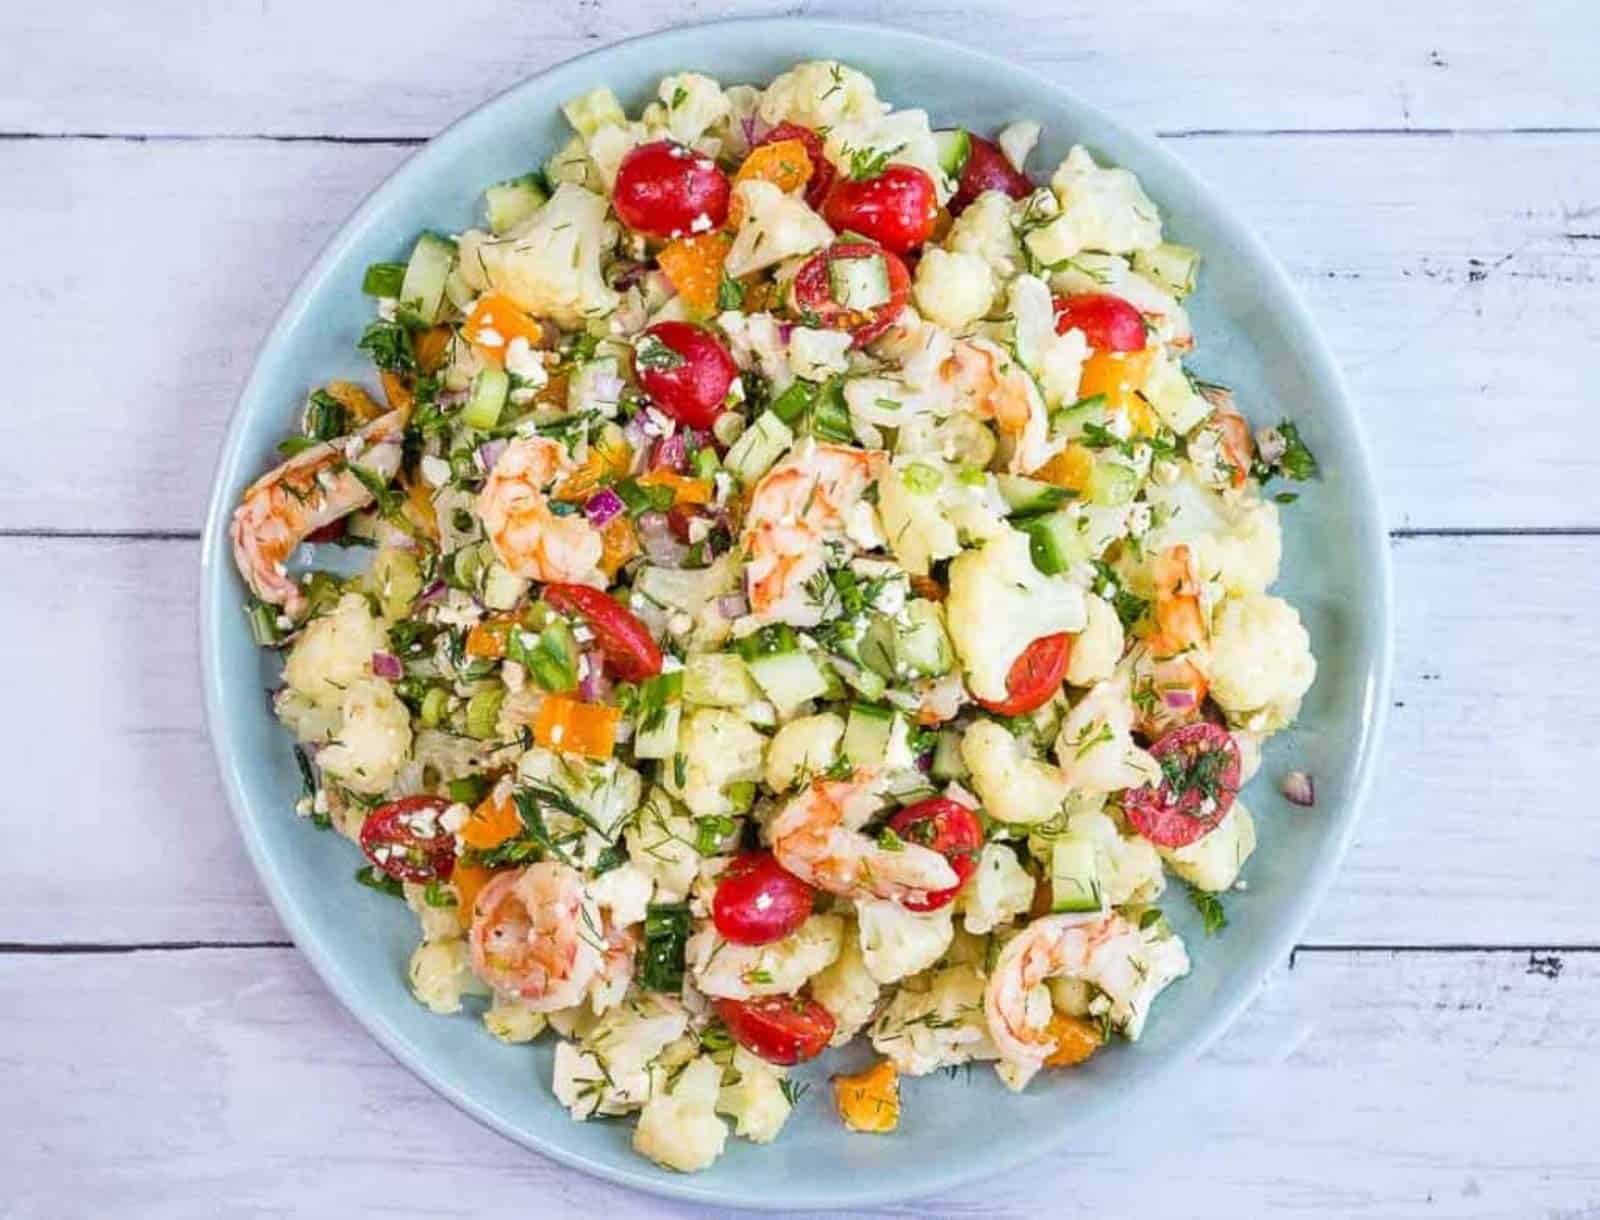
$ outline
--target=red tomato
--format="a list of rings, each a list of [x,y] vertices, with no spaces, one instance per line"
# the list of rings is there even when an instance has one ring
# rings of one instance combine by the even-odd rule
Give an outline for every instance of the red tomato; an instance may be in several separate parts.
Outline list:
[[[1016,660],[1008,673],[1006,699],[999,701],[976,700],[981,706],[999,715],[1014,716],[1033,711],[1049,700],[1060,688],[1069,665],[1072,639],[1071,634],[1063,633],[1035,639]]]
[[[997,190],[1015,199],[1024,198],[1034,190],[1034,184],[1026,175],[1016,170],[997,145],[969,132],[970,148],[969,155],[960,178],[958,188],[948,206],[953,216],[957,215],[979,196],[987,191]]]
[[[784,869],[768,851],[746,852],[732,861],[719,877],[712,904],[714,925],[726,941],[745,945],[760,945],[782,939],[804,923],[812,911],[814,893],[810,886]]]
[[[1123,807],[1127,819],[1142,836],[1160,847],[1182,847],[1214,829],[1231,808],[1240,785],[1241,765],[1236,741],[1224,728],[1206,721],[1175,728],[1161,737],[1149,750],[1162,764],[1164,778],[1159,787],[1146,786],[1124,792]]]
[[[814,1058],[825,1049],[835,1030],[835,1021],[829,1012],[814,1000],[804,996],[771,996],[745,1001],[718,997],[714,1002],[714,1009],[734,1040],[757,1056],[775,1064],[791,1066]]]
[[[659,647],[644,624],[633,614],[605,592],[588,586],[572,584],[549,584],[544,587],[543,600],[558,611],[579,614],[590,627],[608,664],[617,677],[627,681],[637,682],[661,673],[663,659]]]
[[[662,239],[719,229],[726,219],[730,200],[730,181],[711,159],[671,140],[662,140],[637,147],[626,154],[619,165],[612,196],[612,206],[628,228]]]
[[[662,411],[681,423],[700,428],[709,428],[723,409],[730,387],[740,371],[729,353],[709,331],[687,322],[668,321],[655,324],[642,333],[659,341],[645,348],[648,354],[635,362],[641,384]]]
[[[808,316],[820,327],[852,331],[856,347],[863,346],[884,333],[904,308],[909,294],[910,276],[903,261],[895,254],[871,243],[847,243],[835,245],[813,256],[796,275],[791,291],[793,306],[803,316]],[[868,257],[880,254],[886,263],[890,294],[888,301],[870,310],[849,310],[833,299],[828,265],[835,259]]]
[[[1068,330],[1077,329],[1083,333],[1090,347],[1098,351],[1125,352],[1141,351],[1147,344],[1147,334],[1142,315],[1132,304],[1117,296],[1103,293],[1087,293],[1055,298],[1056,334],[1065,334]]]
[[[823,204],[823,216],[835,230],[860,234],[899,254],[906,254],[926,241],[932,233],[938,216],[938,201],[933,181],[923,170],[907,165],[890,165],[875,177],[863,180],[843,179],[834,184]]]
[[[978,855],[983,843],[983,830],[977,815],[967,806],[945,798],[930,798],[902,809],[890,819],[888,826],[901,840],[930,848],[946,857],[959,878],[957,884],[945,890],[928,893],[923,899],[901,899],[901,904],[909,910],[922,912],[937,909],[952,901],[977,868]]]
[[[366,816],[359,837],[361,849],[378,869],[397,880],[421,884],[450,879],[455,863],[454,836],[440,824],[440,816],[451,804],[447,799],[430,796],[411,796],[380,806]]]
[[[836,170],[824,153],[822,140],[814,130],[796,124],[785,122],[772,129],[769,133],[756,142],[756,146],[777,142],[788,139],[798,139],[804,144],[813,168],[811,177],[806,187],[806,202],[815,210],[820,210],[823,202],[836,177]]]

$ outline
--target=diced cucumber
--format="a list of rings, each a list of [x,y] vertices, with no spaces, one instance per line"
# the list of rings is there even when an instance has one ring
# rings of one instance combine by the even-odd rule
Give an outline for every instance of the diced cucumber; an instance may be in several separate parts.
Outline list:
[[[770,410],[781,422],[792,427],[799,423],[813,402],[817,387],[812,383],[798,379],[793,382],[770,403]]]
[[[542,174],[535,172],[492,185],[485,192],[485,203],[489,225],[492,233],[498,237],[520,224],[544,205],[548,198]]]
[[[785,715],[809,700],[820,698],[830,688],[818,663],[809,652],[796,651],[762,656],[746,662],[747,669],[770,701]]]
[[[880,253],[864,257],[836,258],[829,261],[828,267],[831,297],[834,301],[849,310],[870,310],[888,302],[892,295],[890,287],[886,261]]]
[[[964,171],[971,149],[971,142],[969,134],[965,129],[935,131],[933,135],[938,163],[945,173],[953,179],[959,179]]]
[[[882,697],[888,685],[883,676],[851,660],[842,657],[832,656],[830,662],[849,687],[867,699],[877,699]]]
[[[1060,507],[1071,497],[1069,492],[1052,484],[1026,477],[1001,473],[996,476],[998,490],[1014,516],[1028,516],[1051,511]]]
[[[378,298],[397,298],[401,296],[407,265],[396,263],[375,263],[368,266],[364,275],[362,289],[364,294]]]
[[[1138,492],[1138,476],[1129,466],[1102,454],[1096,457],[1090,479],[1088,494],[1092,503],[1106,507],[1114,507],[1129,503]]]
[[[889,617],[875,615],[871,617],[865,630],[857,642],[856,654],[861,664],[870,671],[889,681],[896,677],[896,631]]]
[[[609,88],[602,86],[563,103],[561,107],[563,113],[575,130],[586,140],[602,127],[626,124],[627,118],[617,98]]]
[[[1096,394],[1051,412],[1049,419],[1049,434],[1052,439],[1063,437],[1074,438],[1082,436],[1088,423],[1104,423],[1106,398],[1103,394]]]
[[[1133,261],[1134,269],[1151,278],[1180,298],[1192,292],[1195,286],[1201,255],[1196,249],[1172,243],[1163,243],[1153,248],[1134,252]]]
[[[676,752],[682,712],[681,704],[673,703],[664,707],[653,718],[654,723],[647,728],[641,720],[636,727],[633,743],[633,751],[636,757],[642,759],[669,759]]]
[[[752,681],[745,663],[739,656],[729,653],[692,654],[687,661],[683,673],[683,698],[685,702],[703,706],[738,708],[761,697],[761,693]]]
[[[930,770],[931,776],[942,781],[958,781],[966,777],[967,771],[960,747],[963,734],[959,730],[945,729],[938,734]]]
[[[893,731],[896,714],[892,709],[872,704],[856,703],[851,706],[842,745],[844,756],[855,766],[875,766],[883,763]]]
[[[948,672],[954,659],[939,605],[929,600],[915,599],[907,604],[902,620],[896,622],[895,657],[898,668],[915,677],[936,677]]]
[[[618,391],[605,387],[620,386],[622,380],[620,374],[621,366],[618,356],[602,355],[583,363],[569,383],[567,397],[568,410],[574,412],[597,409],[606,414],[614,414]]]
[[[406,267],[399,295],[402,310],[419,322],[430,325],[437,321],[444,296],[446,281],[457,257],[457,248],[454,242],[438,234],[424,231],[418,239]]]
[[[1051,862],[1052,912],[1090,912],[1102,909],[1103,899],[1099,881],[1094,843],[1069,836],[1055,841],[1052,847]]]
[[[1043,574],[1054,575],[1066,571],[1076,564],[1087,561],[1093,557],[1084,534],[1078,528],[1079,519],[1071,512],[1065,510],[1028,519],[1019,523],[1019,527],[1030,536],[1030,555],[1035,565]]]
[[[484,430],[492,428],[498,421],[507,400],[509,389],[509,376],[503,369],[493,366],[486,366],[478,372],[473,382],[469,398],[462,412],[461,419],[468,427]]]
[[[735,442],[726,455],[723,464],[746,487],[753,485],[782,455],[794,442],[794,433],[771,409],[762,413]]]
[[[514,608],[529,588],[529,580],[517,575],[501,563],[495,562],[488,567],[484,577],[482,599],[491,610],[506,611]]]
[[[832,379],[818,391],[807,415],[803,431],[822,440],[842,444],[854,443],[855,438],[848,406],[843,393],[843,378]]]
[[[502,685],[480,687],[467,702],[465,727],[468,735],[479,740],[487,740],[494,737],[499,713],[508,692]]]

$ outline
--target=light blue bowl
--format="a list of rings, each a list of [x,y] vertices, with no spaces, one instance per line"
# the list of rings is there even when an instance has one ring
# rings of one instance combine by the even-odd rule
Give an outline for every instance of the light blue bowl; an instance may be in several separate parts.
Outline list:
[[[880,28],[805,18],[725,22],[679,29],[604,48],[519,85],[456,123],[405,163],[346,223],[299,286],[264,345],[225,439],[204,533],[201,630],[207,715],[221,775],[251,855],[290,933],[335,994],[395,1056],[445,1096],[493,1128],[552,1158],[620,1183],[696,1201],[767,1207],[862,1205],[908,1198],[1002,1170],[1057,1146],[1205,1046],[1238,1016],[1271,966],[1283,961],[1335,872],[1367,792],[1387,700],[1391,609],[1385,533],[1363,440],[1337,371],[1287,278],[1260,244],[1175,157],[1040,77],[964,47]],[[828,1057],[808,1073],[815,1084],[776,1143],[762,1148],[737,1139],[709,1173],[685,1177],[658,1169],[629,1150],[631,1123],[572,1123],[550,1094],[550,1046],[506,1048],[487,1035],[474,1014],[435,1018],[410,997],[403,971],[416,937],[414,918],[399,903],[352,884],[356,850],[292,814],[299,784],[287,734],[273,721],[262,691],[275,683],[277,662],[253,647],[240,607],[245,592],[231,562],[225,526],[242,489],[269,465],[308,388],[333,376],[371,376],[353,346],[372,309],[359,287],[366,264],[402,258],[419,228],[459,230],[475,222],[482,187],[536,166],[568,137],[558,104],[597,85],[610,85],[632,110],[648,99],[662,74],[693,68],[725,81],[763,82],[799,59],[836,57],[868,72],[895,106],[927,108],[936,125],[991,131],[1018,117],[1039,119],[1045,134],[1030,164],[1045,175],[1075,142],[1137,173],[1165,214],[1168,234],[1205,252],[1201,289],[1192,301],[1198,374],[1235,386],[1243,408],[1257,423],[1293,414],[1324,473],[1285,514],[1284,592],[1303,612],[1321,668],[1297,729],[1274,740],[1250,797],[1262,844],[1247,870],[1249,891],[1229,895],[1226,935],[1205,939],[1181,891],[1169,892],[1164,908],[1192,949],[1194,972],[1162,997],[1140,1043],[1116,1047],[1073,1072],[1043,1074],[1022,1096],[1009,1095],[985,1066],[966,1083],[938,1077],[906,1082],[902,1124],[890,1137],[847,1135],[833,1114],[825,1077],[851,1058]],[[1277,777],[1296,767],[1316,776],[1316,810],[1294,810],[1276,792]]]

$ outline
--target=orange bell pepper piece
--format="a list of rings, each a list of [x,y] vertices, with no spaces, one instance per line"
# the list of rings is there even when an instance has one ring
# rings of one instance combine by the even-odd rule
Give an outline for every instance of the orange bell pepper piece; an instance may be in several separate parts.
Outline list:
[[[661,250],[657,257],[658,264],[687,306],[697,314],[708,315],[716,311],[724,263],[733,240],[724,233],[710,232],[674,240]]]
[[[452,330],[447,326],[434,326],[416,335],[413,341],[415,357],[420,371],[425,374],[433,373],[446,362],[452,338]]]
[[[1171,656],[1203,643],[1207,635],[1204,617],[1199,606],[1198,588],[1192,572],[1190,551],[1188,545],[1177,545],[1159,556],[1153,566],[1156,594],[1153,613],[1158,630],[1146,640],[1154,656],[1161,657]]]
[[[647,472],[639,477],[637,481],[641,487],[665,486],[674,490],[674,503],[701,505],[710,503],[713,497],[714,489],[711,483],[686,477],[666,469],[659,468]]]
[[[450,883],[455,892],[457,900],[457,916],[463,930],[471,927],[474,906],[480,892],[495,874],[495,870],[491,870],[480,865],[457,860],[451,874]]]
[[[1080,443],[1073,442],[1033,473],[1032,477],[1080,494],[1087,490],[1093,472],[1094,460],[1092,451]]]
[[[1104,395],[1108,411],[1125,413],[1135,428],[1143,434],[1153,433],[1155,425],[1154,413],[1149,406],[1137,393],[1147,381],[1155,359],[1155,348],[1148,348],[1135,352],[1095,352],[1083,365],[1078,392],[1081,398]]]
[[[771,182],[786,194],[798,190],[810,180],[814,168],[803,141],[796,139],[787,139],[759,146],[752,151],[735,174],[732,183],[733,192],[728,217],[728,228],[736,230],[743,221],[743,205],[737,187],[742,182],[755,180]]]
[[[885,1058],[859,1074],[836,1076],[833,1080],[837,1110],[846,1126],[853,1131],[865,1133],[886,1133],[896,1129],[900,1113],[898,1074],[893,1064]]]
[[[619,708],[606,705],[587,703],[551,694],[541,704],[533,725],[533,732],[536,743],[547,748],[601,760],[611,757],[615,741],[615,732],[621,713]]]
[[[559,483],[551,493],[553,498],[560,500],[578,500],[585,499],[606,484],[626,477],[631,467],[632,452],[619,427],[610,423],[591,444],[585,460]]]
[[[624,514],[620,514],[606,523],[601,529],[602,549],[600,568],[610,582],[614,580],[617,572],[622,565],[639,553],[640,548],[635,529],[630,519]]]
[[[486,619],[474,625],[468,633],[465,643],[465,651],[468,656],[481,659],[500,659],[505,657],[509,633],[515,621],[511,617]]]
[[[1046,1031],[1055,1048],[1044,1060],[1047,1067],[1061,1067],[1079,1064],[1091,1057],[1102,1045],[1100,1031],[1097,1025],[1083,1018],[1053,1012]]]
[[[322,388],[344,408],[354,422],[363,424],[372,421],[384,413],[384,408],[379,405],[363,387],[351,381],[334,380],[329,382]],[[390,398],[391,407],[399,406],[389,394],[388,379],[395,375],[386,373],[382,377],[386,395]],[[408,402],[411,394],[400,384]]]
[[[537,346],[543,334],[540,324],[506,295],[498,293],[489,293],[479,298],[462,327],[462,334],[476,346],[485,359],[496,365],[503,364],[505,353],[514,339],[523,338],[532,346]]]
[[[461,828],[460,837],[470,847],[485,851],[493,849],[522,831],[524,825],[511,800],[496,801],[492,793],[476,807]]]

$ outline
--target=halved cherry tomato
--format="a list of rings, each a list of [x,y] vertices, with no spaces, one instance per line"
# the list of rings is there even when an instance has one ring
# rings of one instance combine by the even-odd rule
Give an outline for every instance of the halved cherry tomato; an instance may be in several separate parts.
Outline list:
[[[447,799],[430,796],[411,796],[380,806],[367,815],[360,830],[359,841],[363,851],[376,867],[389,876],[404,882],[423,883],[449,880],[455,864],[454,836],[441,825],[440,816],[451,804]]]
[[[1083,333],[1090,347],[1098,351],[1132,352],[1142,350],[1147,344],[1147,334],[1142,315],[1134,306],[1122,298],[1106,293],[1086,293],[1054,298],[1057,335],[1076,328]]]
[[[721,228],[727,216],[730,194],[730,181],[711,159],[673,141],[661,140],[637,147],[626,154],[619,165],[611,202],[620,219],[630,228],[658,238],[671,238]]]
[[[664,321],[647,328],[642,335],[659,341],[645,350],[660,353],[663,348],[674,354],[636,365],[640,382],[659,408],[674,419],[691,427],[709,428],[722,411],[729,389],[739,370],[726,348],[707,330],[683,321]]]
[[[953,215],[957,215],[980,195],[991,190],[1000,191],[1015,199],[1024,198],[1033,191],[1034,185],[1028,177],[1014,168],[999,146],[974,134],[969,133],[970,149],[956,192],[948,206]]]
[[[1144,837],[1160,847],[1179,847],[1189,844],[1215,828],[1232,806],[1240,785],[1241,765],[1237,744],[1225,728],[1203,721],[1166,732],[1149,750],[1162,764],[1164,777],[1158,788],[1149,785],[1123,793],[1123,809],[1130,824]]]
[[[719,876],[712,903],[712,915],[716,928],[725,940],[743,945],[760,945],[779,940],[793,932],[810,917],[815,893],[810,886],[784,869],[769,851],[751,851],[736,857]]]
[[[938,215],[938,202],[934,183],[927,173],[912,165],[889,165],[876,177],[862,180],[842,179],[834,184],[823,204],[823,216],[835,230],[860,234],[899,254],[907,254],[931,237]]]
[[[871,243],[845,243],[836,245],[813,256],[796,275],[791,291],[794,308],[812,324],[827,328],[852,331],[856,347],[863,346],[884,333],[904,308],[909,294],[910,276],[903,261],[892,252]],[[865,258],[880,254],[886,264],[890,293],[889,301],[870,310],[849,310],[833,299],[828,265],[835,259]]]
[[[1060,689],[1070,662],[1072,638],[1070,634],[1062,633],[1035,639],[1016,660],[1008,673],[1006,699],[998,701],[976,700],[980,705],[999,715],[1013,716],[1028,713],[1043,705]]]
[[[814,130],[795,124],[786,122],[775,127],[757,142],[757,147],[790,139],[798,139],[804,143],[811,166],[811,176],[806,188],[806,202],[814,209],[820,210],[823,202],[836,177],[836,170],[825,154],[822,140]]]
[[[835,1020],[825,1008],[807,996],[772,996],[744,1001],[720,997],[714,1001],[714,1009],[735,1041],[759,1057],[781,1066],[791,1066],[814,1058],[826,1048],[835,1030]]]
[[[901,898],[901,904],[908,910],[923,912],[937,909],[953,901],[977,867],[978,856],[983,844],[983,830],[977,815],[967,806],[946,798],[930,798],[902,809],[889,820],[888,827],[903,841],[927,847],[945,856],[958,876],[958,884],[947,889],[929,893],[921,898]]]
[[[582,616],[593,632],[607,663],[618,678],[635,682],[660,674],[663,658],[659,647],[644,624],[631,612],[602,590],[575,584],[550,584],[545,586],[542,596],[544,601],[561,613],[575,613]]]

